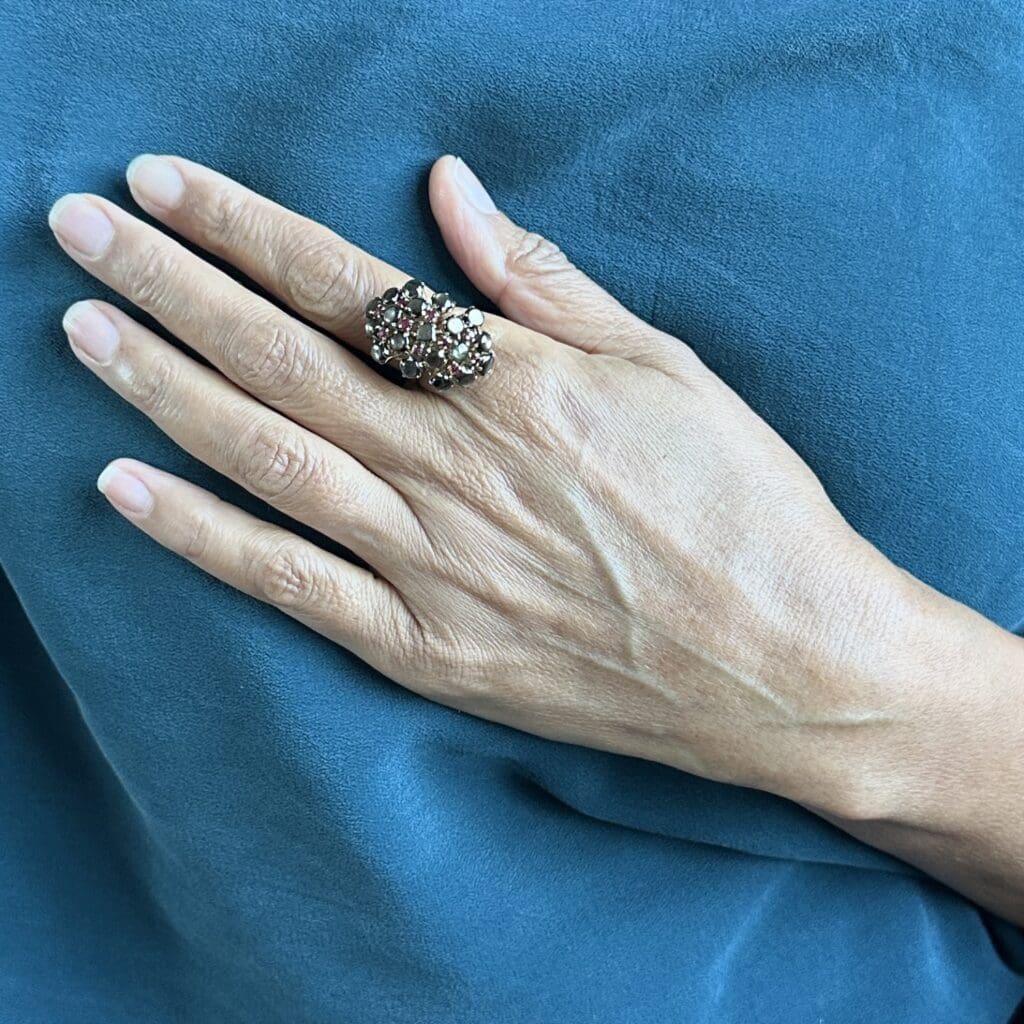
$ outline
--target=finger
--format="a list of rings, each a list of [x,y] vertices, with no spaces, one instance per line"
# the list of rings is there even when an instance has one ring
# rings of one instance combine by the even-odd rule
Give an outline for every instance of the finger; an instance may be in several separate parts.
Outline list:
[[[141,411],[186,451],[280,510],[346,546],[372,565],[383,567],[410,558],[420,531],[416,518],[400,494],[345,451],[264,406],[211,369],[200,364],[107,302],[87,301],[74,304],[65,314],[64,325],[74,352],[96,375]]]
[[[366,461],[397,452],[396,432],[415,437],[421,395],[396,388],[343,347],[249,290],[163,233],[98,196],[72,194],[57,201],[50,213],[51,226],[64,250],[90,273],[139,306],[258,399],[355,452]]]
[[[286,208],[207,167],[179,157],[146,155],[136,158],[129,167],[128,178],[133,195],[142,207],[187,239],[232,264],[298,314],[364,352],[370,348],[364,324],[367,303],[390,288],[400,288],[411,276],[357,247],[324,226]],[[488,328],[499,346],[510,342],[508,324],[491,323]]]
[[[435,163],[430,173],[429,190],[431,206],[447,247],[470,280],[512,320],[584,351],[618,356],[640,362],[660,364],[666,356],[666,344],[678,348],[680,344],[639,319],[571,263],[556,244],[520,226],[499,210],[467,164],[448,154]]]
[[[116,459],[100,473],[96,485],[118,511],[154,540],[226,583],[281,610],[389,674],[394,674],[397,662],[413,641],[419,628],[404,602],[388,583],[280,527],[264,522],[188,482],[133,459]]]

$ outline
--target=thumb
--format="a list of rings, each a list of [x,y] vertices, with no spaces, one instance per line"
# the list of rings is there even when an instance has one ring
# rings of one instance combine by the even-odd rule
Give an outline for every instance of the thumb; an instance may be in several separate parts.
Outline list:
[[[448,250],[473,284],[511,320],[585,351],[663,365],[668,345],[677,350],[682,345],[639,319],[571,263],[555,243],[516,224],[497,207],[475,174],[462,160],[448,154],[433,164],[429,184],[430,203]]]

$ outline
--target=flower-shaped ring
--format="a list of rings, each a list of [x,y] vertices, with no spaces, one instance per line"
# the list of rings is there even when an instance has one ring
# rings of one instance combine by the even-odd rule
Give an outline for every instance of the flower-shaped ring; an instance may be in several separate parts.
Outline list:
[[[490,373],[494,363],[491,336],[483,329],[484,313],[474,307],[458,310],[447,293],[430,293],[423,282],[412,279],[399,288],[389,288],[367,305],[365,329],[370,341],[370,354],[377,363],[394,367],[405,379],[421,381],[438,390],[449,389],[453,384],[466,385]]]

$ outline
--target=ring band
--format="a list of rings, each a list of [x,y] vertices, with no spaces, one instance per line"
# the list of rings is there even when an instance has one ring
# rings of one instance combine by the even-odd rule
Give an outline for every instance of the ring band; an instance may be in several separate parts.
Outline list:
[[[389,288],[367,305],[365,329],[371,343],[370,354],[377,363],[395,367],[404,379],[424,381],[433,388],[445,391],[454,384],[467,385],[491,372],[494,362],[491,336],[483,329],[484,313],[473,306],[459,311],[446,292],[429,294],[424,282],[412,279],[399,288]]]

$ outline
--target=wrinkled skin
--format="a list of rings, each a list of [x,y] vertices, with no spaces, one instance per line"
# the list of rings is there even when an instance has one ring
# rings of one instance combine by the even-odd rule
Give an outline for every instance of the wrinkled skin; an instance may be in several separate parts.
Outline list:
[[[905,694],[924,677],[909,645],[889,640],[895,622],[904,641],[926,615],[945,616],[950,636],[977,628],[938,605],[944,600],[894,567],[846,525],[805,463],[683,343],[639,320],[571,265],[553,244],[524,230],[497,211],[466,166],[446,156],[431,171],[431,203],[449,249],[475,285],[506,315],[487,318],[498,361],[490,378],[442,393],[398,387],[354,353],[367,351],[362,314],[369,299],[410,276],[217,173],[181,158],[141,158],[129,170],[133,196],[167,227],[239,268],[280,300],[283,309],[256,295],[152,227],[98,196],[65,196],[50,214],[64,251],[211,362],[206,368],[106,302],[76,304],[64,320],[74,351],[89,368],[196,457],[358,555],[370,572],[142,462],[119,458],[100,475],[99,488],[133,524],[213,574],[292,615],[424,696],[536,734],[648,758],[710,777],[765,788],[840,816],[881,817],[875,795],[917,755],[921,731],[944,724]],[[928,857],[896,839],[887,845],[928,864]]]

